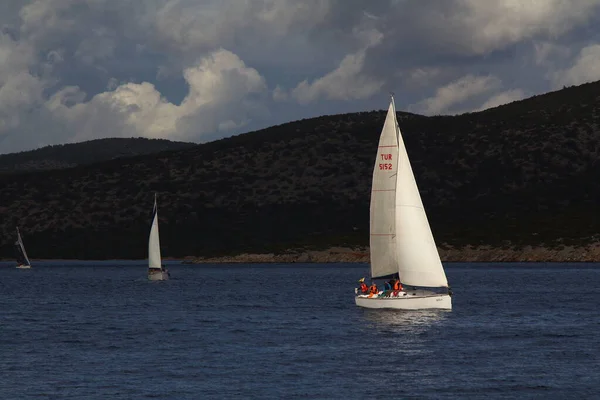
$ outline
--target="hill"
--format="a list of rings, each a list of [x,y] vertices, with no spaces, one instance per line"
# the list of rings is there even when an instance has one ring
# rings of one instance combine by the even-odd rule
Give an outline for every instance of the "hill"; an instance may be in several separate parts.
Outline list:
[[[158,192],[161,236],[164,256],[211,256],[249,252],[279,252],[289,248],[323,249],[332,246],[367,246],[370,181],[377,142],[385,114],[379,111],[319,117],[293,122],[173,152],[114,160],[62,170],[0,176],[1,256],[11,257],[14,226],[20,224],[31,257],[76,258],[145,258],[154,191]],[[398,112],[399,122],[437,243],[444,248],[485,245],[501,248],[537,245],[558,247],[596,242],[599,223],[596,210],[600,192],[600,83],[596,82],[554,92],[480,112],[454,116],[427,117]]]
[[[114,159],[187,148],[197,145],[193,143],[177,142],[161,139],[132,138],[111,138],[107,139],[99,139],[78,143],[48,146],[33,150],[0,155],[0,173],[8,173],[17,171],[57,169],[74,167],[74,166],[90,164]]]

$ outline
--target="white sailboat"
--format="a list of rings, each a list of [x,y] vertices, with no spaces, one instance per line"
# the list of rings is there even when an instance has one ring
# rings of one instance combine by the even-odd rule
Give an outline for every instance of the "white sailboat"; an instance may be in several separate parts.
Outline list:
[[[355,301],[358,306],[369,308],[385,308],[410,310],[429,309],[452,309],[451,294],[448,283],[427,218],[399,128],[397,121],[394,100],[392,96],[384,125],[381,133],[373,175],[370,211],[370,245],[371,279],[383,279],[398,277],[401,283],[412,288],[393,291],[380,291],[370,294],[363,294],[356,291]]]
[[[170,276],[170,274],[166,268],[161,264],[161,257],[159,233],[158,219],[157,202],[156,195],[155,193],[154,203],[152,223],[149,237],[148,248],[148,279],[153,281],[168,280]]]
[[[17,240],[15,243],[15,248],[17,265],[16,268],[23,269],[27,269],[31,268],[31,264],[26,252],[18,227],[16,228],[17,234]]]

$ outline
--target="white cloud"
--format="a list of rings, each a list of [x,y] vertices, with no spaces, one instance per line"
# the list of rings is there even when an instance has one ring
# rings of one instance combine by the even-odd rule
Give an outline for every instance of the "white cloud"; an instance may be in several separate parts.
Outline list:
[[[399,81],[397,90],[403,90],[406,96],[410,93],[421,96],[423,91],[433,87],[438,87],[464,72],[462,69],[451,66],[420,66],[416,68],[400,69],[393,75]]]
[[[427,85],[431,80],[436,78],[442,75],[442,68],[438,67],[419,67],[408,71],[401,71],[397,74],[404,78],[405,82],[411,85],[420,86]]]
[[[274,100],[278,102],[282,102],[287,100],[288,99],[288,95],[284,88],[283,88],[279,85],[277,85],[272,94]]]
[[[403,94],[398,98],[420,113],[447,113],[489,107],[520,98],[524,95],[600,78],[598,50],[594,45],[574,53],[600,33],[600,0],[430,0],[402,0],[371,2],[352,0],[118,0],[9,0],[0,2],[0,153],[39,145],[109,136],[145,136],[178,139],[212,139],[301,117],[380,107],[371,97],[391,90]],[[501,82],[510,82],[512,90],[503,86]]]
[[[114,90],[120,85],[118,80],[115,78],[110,78],[107,83],[106,88],[108,90]]]
[[[201,51],[211,50],[223,46],[228,47],[240,42],[250,45],[266,46],[267,42],[278,41],[284,37],[308,30],[317,25],[331,12],[332,0],[305,0],[300,2],[293,0],[212,0],[200,2],[193,0],[169,0],[159,9],[153,22],[157,40],[167,46],[180,52]]]
[[[11,76],[9,80],[4,85],[0,86],[0,134],[10,129],[18,128],[24,115],[32,109],[37,104],[41,103],[45,86],[44,82],[26,72],[21,72]]]
[[[292,96],[300,103],[305,104],[323,98],[334,100],[350,100],[367,98],[380,90],[383,85],[382,81],[365,75],[361,73],[364,64],[365,54],[364,50],[360,52],[346,56],[335,70],[320,78],[311,83],[305,80],[298,84],[292,91]]]
[[[427,114],[437,114],[450,112],[454,106],[462,104],[467,100],[493,90],[501,86],[501,82],[496,76],[475,76],[470,74],[463,77],[437,89],[435,95],[409,107],[413,110]]]
[[[94,65],[97,61],[113,57],[116,46],[116,34],[108,29],[103,27],[104,28],[96,28],[91,30],[91,35],[81,40],[74,55],[84,63],[90,65]]]
[[[311,83],[305,80],[298,84],[291,92],[292,97],[302,104],[309,103],[321,98],[325,98],[335,100],[350,100],[368,98],[380,90],[384,82],[381,80],[367,75],[363,70],[368,49],[380,43],[383,37],[381,33],[373,30],[356,32],[356,36],[363,43],[363,47],[355,53],[349,54],[342,60],[337,68],[324,76],[315,80]]]
[[[569,48],[558,44],[546,41],[543,41],[534,43],[535,57],[535,63],[539,65],[545,65],[549,63],[552,63],[552,59],[555,58],[563,59],[569,56],[571,52]]]
[[[35,58],[33,49],[26,44],[15,41],[8,35],[0,32],[0,86],[6,83],[11,75],[19,73],[24,70],[27,70],[29,65],[33,62]]]
[[[470,51],[479,54],[484,54],[489,52],[523,40],[533,38],[541,35],[550,38],[559,36],[569,31],[574,27],[586,22],[592,17],[594,11],[600,4],[600,0],[579,0],[575,3],[568,0],[498,0],[492,1],[470,0],[457,0],[458,9],[452,18],[452,26],[464,28],[463,43]]]
[[[21,20],[20,33],[31,42],[45,42],[50,39],[59,32],[66,33],[71,31],[76,21],[62,18],[60,14],[63,10],[67,9],[72,1],[70,0],[37,0],[23,6],[19,13]]]
[[[126,44],[134,48],[135,42],[143,41],[142,34],[147,37],[148,33],[143,24],[143,16],[153,8],[149,5],[164,0],[155,0],[137,3],[131,0],[110,1],[104,0],[37,0],[24,3],[19,12],[20,26],[18,31],[21,41],[25,41],[41,53],[57,51],[68,58],[71,64],[82,63],[87,68],[96,68],[101,70],[105,61],[112,59],[118,46]]]
[[[581,50],[571,67],[563,70],[557,71],[553,74],[553,83],[556,88],[566,85],[576,85],[597,80],[600,80],[600,44],[595,44],[586,47]]]
[[[18,43],[7,35],[0,33],[0,135],[6,135],[9,130],[18,128],[24,116],[28,112],[43,100],[43,91],[49,86],[50,81],[31,74],[28,69],[35,59],[33,49],[25,43]]]
[[[52,114],[77,130],[77,135],[73,139],[77,141],[100,137],[125,136],[139,136],[180,140],[199,139],[202,134],[223,130],[227,131],[246,124],[253,107],[249,107],[243,102],[248,96],[266,91],[266,84],[263,77],[255,70],[247,66],[234,53],[221,49],[200,60],[198,64],[185,70],[184,77],[189,86],[189,92],[179,105],[167,101],[151,82],[121,84],[113,91],[104,92],[96,95],[88,102],[83,102],[84,95],[76,88],[67,88],[55,94],[46,105]]]
[[[479,111],[491,108],[510,103],[516,101],[521,100],[525,98],[525,92],[521,89],[512,89],[496,94],[491,97],[480,106],[476,111]]]

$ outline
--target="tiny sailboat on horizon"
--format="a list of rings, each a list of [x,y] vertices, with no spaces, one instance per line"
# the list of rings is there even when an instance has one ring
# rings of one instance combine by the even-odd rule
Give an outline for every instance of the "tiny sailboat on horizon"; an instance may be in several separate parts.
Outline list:
[[[367,292],[365,283],[360,283],[363,290],[355,289],[355,301],[357,306],[368,308],[385,308],[411,310],[428,309],[452,309],[451,293],[423,205],[398,124],[393,96],[392,96],[383,128],[380,137],[373,174],[370,210],[370,256],[371,280],[380,279],[391,279],[397,288],[380,291],[373,283]]]
[[[152,223],[149,237],[148,248],[148,279],[153,281],[168,280],[170,276],[169,272],[161,263],[161,257],[160,244],[158,220],[157,197],[155,193]]]
[[[27,269],[31,268],[31,264],[26,252],[20,233],[19,229],[20,228],[16,227],[17,235],[17,239],[15,243],[15,248],[17,265],[16,268],[21,269]]]

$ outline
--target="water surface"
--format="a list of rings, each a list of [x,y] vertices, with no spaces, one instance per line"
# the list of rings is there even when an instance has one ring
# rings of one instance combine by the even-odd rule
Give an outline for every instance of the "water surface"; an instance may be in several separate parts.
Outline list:
[[[339,264],[321,265],[184,265],[169,263],[173,279],[164,283],[146,281],[144,262],[37,262],[31,270],[16,270],[11,263],[0,263],[0,399],[197,399],[201,398],[324,399],[403,398],[414,399],[517,398],[596,399],[600,390],[599,368],[600,320],[600,264],[447,264],[446,270],[454,292],[452,311],[407,312],[359,309],[353,303],[353,289],[358,278],[368,275],[368,265]]]

